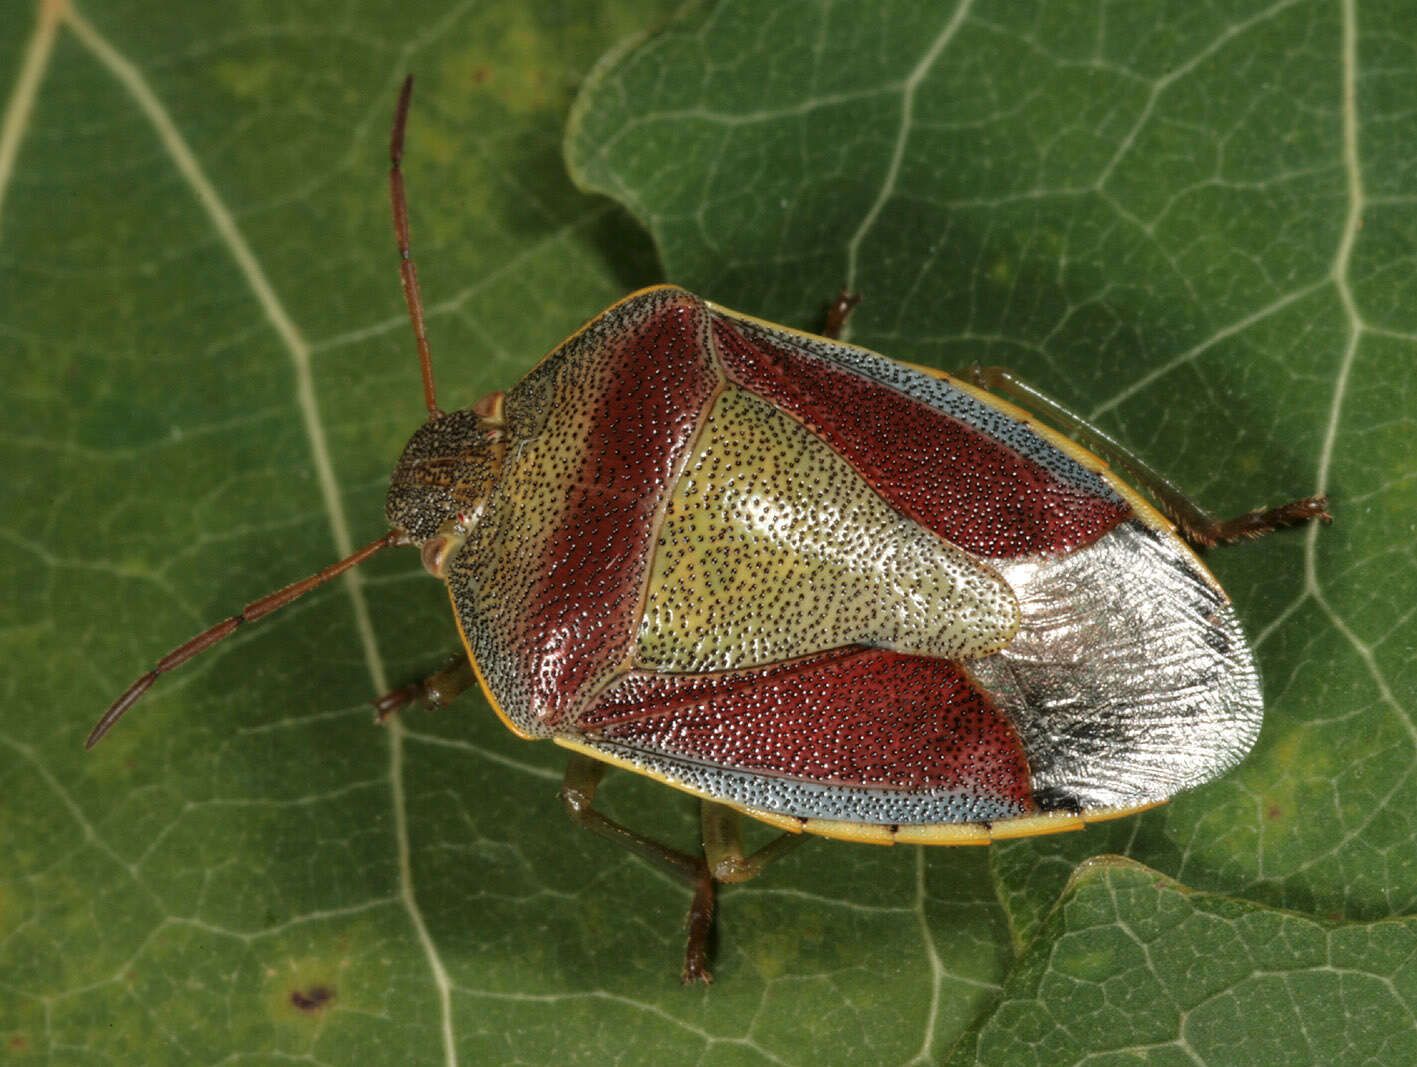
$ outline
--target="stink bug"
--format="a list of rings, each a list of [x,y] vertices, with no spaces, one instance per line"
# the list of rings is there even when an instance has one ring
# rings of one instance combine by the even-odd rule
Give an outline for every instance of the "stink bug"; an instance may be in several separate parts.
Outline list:
[[[322,572],[259,600],[170,653],[111,705],[88,739],[92,746],[162,673],[386,547],[411,544],[449,591],[464,650],[446,671],[376,701],[381,716],[415,700],[439,705],[477,681],[500,718],[521,737],[550,739],[572,751],[562,798],[575,820],[672,872],[694,887],[684,980],[709,979],[705,950],[717,881],[745,881],[807,834],[878,843],[970,844],[1068,829],[1154,806],[1233,767],[1255,740],[1262,714],[1257,668],[1229,600],[1189,546],[1251,537],[1327,514],[1319,497],[1217,523],[1115,442],[1100,445],[1176,518],[1181,532],[1090,451],[989,391],[1031,395],[1004,372],[978,369],[959,379],[736,313],[668,285],[636,292],[590,321],[511,388],[451,414],[438,410],[409,236],[400,160],[411,83],[404,83],[391,138],[391,193],[404,289],[417,341],[429,416],[398,459],[387,498],[388,533]],[[703,799],[703,855],[677,852],[609,819],[592,806],[604,767],[626,767]],[[744,857],[736,819],[745,813],[786,832],[763,849]],[[1090,430],[1035,393],[1030,402],[1085,436]],[[854,301],[843,295],[828,325],[837,328]]]

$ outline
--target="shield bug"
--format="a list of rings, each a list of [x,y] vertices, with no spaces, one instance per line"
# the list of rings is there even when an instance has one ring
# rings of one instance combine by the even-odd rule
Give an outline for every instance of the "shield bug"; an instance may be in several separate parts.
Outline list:
[[[399,457],[387,498],[388,532],[343,561],[256,602],[169,653],[112,704],[88,739],[93,745],[161,674],[388,546],[415,545],[428,572],[447,584],[464,651],[444,672],[375,701],[381,716],[415,700],[437,706],[477,682],[502,720],[521,737],[550,739],[572,751],[561,799],[576,821],[670,871],[694,888],[684,980],[709,979],[705,950],[718,882],[747,880],[807,834],[878,843],[969,844],[1063,830],[1145,809],[1225,772],[1250,749],[1263,714],[1256,666],[1230,601],[1189,546],[1237,540],[1327,515],[1319,497],[1217,523],[1135,457],[1001,371],[977,368],[961,378],[898,363],[827,336],[808,335],[728,310],[669,285],[636,292],[590,321],[511,388],[451,414],[438,410],[409,236],[400,161],[411,83],[404,84],[391,137],[391,197],[405,293],[417,342],[429,416]],[[703,799],[703,854],[679,852],[607,818],[592,803],[605,767],[626,767]],[[1093,453],[995,394],[1010,391],[1108,453],[1178,521],[1175,527]],[[785,832],[745,857],[737,819],[745,813]],[[828,321],[837,328],[854,301],[842,295]]]

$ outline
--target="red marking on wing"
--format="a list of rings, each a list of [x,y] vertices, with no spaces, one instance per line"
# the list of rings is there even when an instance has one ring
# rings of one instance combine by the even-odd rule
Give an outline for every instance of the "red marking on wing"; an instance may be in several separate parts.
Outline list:
[[[560,359],[571,370],[555,382],[554,402],[561,450],[543,474],[554,485],[540,499],[555,502],[535,523],[535,542],[518,547],[519,563],[492,594],[505,603],[517,673],[528,685],[527,706],[536,720],[553,726],[580,703],[586,690],[627,659],[639,625],[639,600],[659,529],[654,520],[693,442],[701,412],[722,385],[708,348],[704,306],[698,299],[680,291],[659,290],[606,315],[566,347],[577,355]]]
[[[831,363],[778,344],[760,334],[748,338],[727,318],[716,315],[712,327],[721,360],[734,380],[802,420],[847,459],[894,507],[969,552],[1002,558],[1068,550],[1091,543],[1129,514],[1129,507],[1069,483],[1000,442],[922,402]]]
[[[873,649],[845,649],[793,663],[719,675],[682,676],[643,673],[629,676],[606,693],[577,722],[582,731],[638,748],[748,772],[790,777],[822,784],[919,790],[946,790],[1019,805],[1025,812],[1034,810],[1026,757],[1017,733],[955,663]]]

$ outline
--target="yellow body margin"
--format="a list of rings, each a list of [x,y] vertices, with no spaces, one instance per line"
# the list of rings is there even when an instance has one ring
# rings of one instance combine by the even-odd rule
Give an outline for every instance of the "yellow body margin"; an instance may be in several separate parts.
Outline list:
[[[536,738],[520,729],[510,720],[497,701],[472,651],[463,627],[456,600],[453,596],[452,589],[448,584],[448,590],[453,610],[453,615],[465,653],[472,667],[479,686],[488,703],[505,726],[518,737],[524,740],[535,740]]]
[[[983,845],[998,841],[1082,829],[1089,823],[1129,816],[1158,806],[1165,801],[1126,808],[1098,810],[1079,814],[1061,812],[1024,816],[985,823],[959,823],[883,825],[788,816],[733,802],[692,787],[676,779],[641,767],[630,761],[614,757],[578,738],[566,735],[556,735],[551,739],[562,747],[615,767],[626,769],[702,799],[721,804],[757,820],[787,832],[804,833],[853,842],[875,844]]]

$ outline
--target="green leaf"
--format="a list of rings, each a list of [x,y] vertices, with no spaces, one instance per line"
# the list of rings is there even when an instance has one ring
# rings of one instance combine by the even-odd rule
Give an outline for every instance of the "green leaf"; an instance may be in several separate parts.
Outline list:
[[[1417,884],[1407,810],[1411,807],[1413,576],[1409,523],[1414,501],[1412,312],[1403,306],[1405,253],[1417,228],[1392,196],[1407,160],[1388,99],[1411,85],[1385,57],[1417,38],[1385,25],[1346,26],[1344,8],[1289,3],[1228,11],[1223,22],[1184,16],[1127,24],[1080,5],[929,12],[918,6],[802,6],[795,36],[781,7],[771,35],[755,31],[751,5],[722,4],[606,70],[582,99],[569,142],[579,181],[621,198],[646,220],[673,277],[747,310],[807,324],[841,281],[865,296],[853,319],[854,340],[904,359],[946,367],[1002,360],[1154,459],[1219,512],[1323,489],[1333,494],[1338,522],[1210,556],[1256,636],[1272,712],[1258,753],[1228,781],[1107,836],[1153,859],[1171,858],[1187,881],[1245,889],[1264,900],[1370,918],[1411,909]],[[802,38],[811,13],[822,14],[811,55],[777,59],[771,41]],[[1099,831],[1058,846],[1087,851]]]
[[[1122,851],[1187,884],[1251,901],[1363,922],[1415,910],[1412,518],[1417,502],[1410,204],[1414,30],[1403,13],[1303,3],[1214,6],[712,4],[662,27],[670,3],[480,5],[180,6],[167,13],[89,5],[43,32],[60,5],[8,6],[0,70],[11,71],[0,128],[0,344],[7,385],[0,500],[3,816],[0,820],[0,1039],[16,1062],[451,1062],[747,1062],[938,1061],[971,1023],[1004,1025],[1028,966],[1067,935],[1052,909],[1080,859]],[[852,339],[915,363],[1005,362],[1120,435],[1220,511],[1328,489],[1338,522],[1210,557],[1258,642],[1270,710],[1257,751],[1236,773],[1155,813],[1077,834],[988,850],[874,849],[819,840],[723,899],[715,986],[678,988],[685,890],[566,821],[556,797],[563,754],[513,738],[475,695],[382,732],[369,725],[369,696],[432,671],[457,644],[444,595],[408,553],[388,553],[161,681],[101,748],[80,751],[88,726],[129,680],[189,635],[380,533],[389,465],[423,414],[383,191],[388,123],[399,79],[418,76],[406,156],[413,234],[445,408],[512,383],[561,337],[627,290],[666,276],[740,310],[807,327],[843,282],[864,292]],[[610,812],[688,846],[694,804],[622,774],[604,787]],[[568,110],[598,56],[637,30],[654,34],[603,62],[575,107],[567,145],[575,180],[628,206],[575,190],[559,153]],[[1357,981],[1310,1018],[1396,1017]]]
[[[1208,505],[1228,513],[1317,491],[1332,493],[1337,522],[1210,556],[1256,640],[1269,710],[1258,749],[1237,772],[1154,813],[1076,834],[995,848],[994,872],[1017,946],[1031,940],[1078,862],[1100,852],[1124,852],[1192,885],[1269,904],[1361,920],[1403,914],[1417,907],[1414,758],[1414,567],[1411,516],[1417,512],[1417,362],[1413,349],[1410,184],[1414,119],[1397,101],[1413,91],[1413,27],[1380,11],[1301,3],[1230,5],[1221,10],[1073,5],[778,5],[768,20],[750,3],[718,3],[600,73],[577,107],[567,145],[578,182],[622,200],[649,226],[671,277],[742,310],[808,327],[840,284],[862,293],[852,339],[901,359],[948,368],[1003,362],[1153,459]],[[1364,1003],[1314,1003],[1316,1012],[1365,1012]],[[1041,1059],[1067,1060],[1045,1041]]]
[[[1165,1064],[1224,1063],[1276,1064],[1411,1063],[1417,1056],[1417,967],[1417,919],[1338,924],[1190,890],[1130,860],[1103,856],[1080,867],[1033,945],[1009,975],[998,1007],[962,1039],[948,1062],[955,1064],[1156,1063]]]

